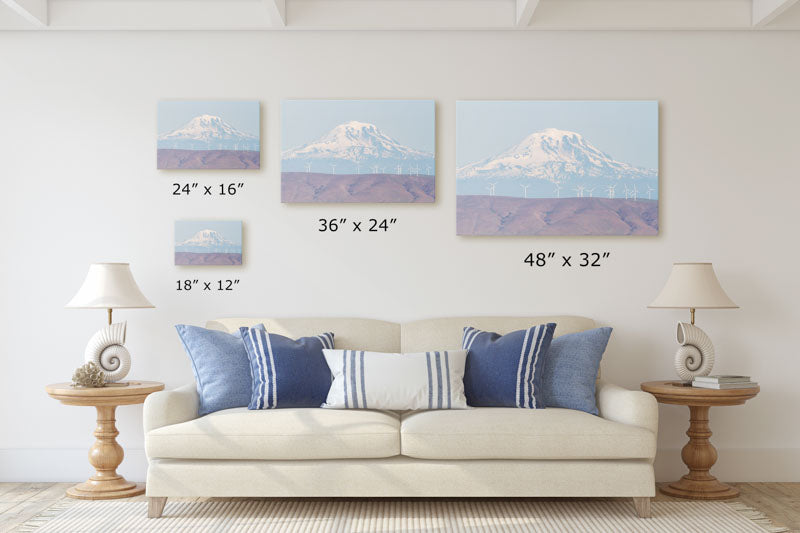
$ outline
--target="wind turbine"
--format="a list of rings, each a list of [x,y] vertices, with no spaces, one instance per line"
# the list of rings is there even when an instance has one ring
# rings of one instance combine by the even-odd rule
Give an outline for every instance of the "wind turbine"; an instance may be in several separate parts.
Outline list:
[[[378,165],[373,165],[372,168],[374,174],[378,174]]]
[[[397,175],[401,175],[402,171],[402,167],[399,163],[396,168],[397,168]]]
[[[635,201],[637,200],[638,190],[636,184],[634,184],[633,187],[633,200]]]
[[[630,198],[629,197],[630,192],[629,188],[627,184],[624,185],[625,193],[625,198],[626,200]]]
[[[308,174],[310,174],[312,165],[312,163],[308,162],[306,162],[305,166],[307,175]]]
[[[495,195],[495,191],[496,183],[491,183],[486,187],[488,191],[489,189],[489,194],[490,196],[494,196]]]
[[[357,172],[357,174],[361,175],[360,174],[360,162],[356,162]]]
[[[332,174],[335,175],[335,173],[336,163],[331,163],[330,165],[332,169]]]
[[[430,175],[431,173],[431,166],[426,166],[426,175]]]
[[[557,198],[560,198],[560,191],[562,188],[562,186],[558,184],[555,184],[555,188],[557,196]]]
[[[414,174],[415,176],[419,176],[419,172],[420,168],[418,165],[413,168]]]
[[[649,200],[653,199],[651,197],[652,192],[653,192],[656,190],[654,189],[648,185],[647,188],[648,196],[648,200]]]
[[[520,186],[523,190],[524,194],[524,198],[527,198],[527,190],[530,186],[531,185],[526,185],[520,184]]]
[[[594,191],[596,187],[594,187],[590,189],[587,189],[588,193],[589,193],[589,197],[593,197],[593,191]]]
[[[614,199],[615,197],[615,189],[617,185],[610,185],[607,187],[608,191],[608,198],[610,199]]]
[[[584,196],[584,192],[585,186],[581,185],[579,185],[572,189],[578,193],[578,197],[582,197]]]

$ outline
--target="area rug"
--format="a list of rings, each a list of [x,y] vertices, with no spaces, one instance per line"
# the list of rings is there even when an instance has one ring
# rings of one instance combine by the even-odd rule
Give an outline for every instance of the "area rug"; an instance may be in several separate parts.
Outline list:
[[[741,505],[718,502],[656,502],[652,504],[652,519],[637,518],[630,500],[428,500],[242,500],[168,501],[161,519],[147,519],[147,503],[140,501],[62,501],[22,525],[15,531],[40,533],[125,532],[420,532],[426,531],[483,532],[547,532],[576,533],[590,532],[641,533],[759,533],[788,531],[772,526],[763,514]]]

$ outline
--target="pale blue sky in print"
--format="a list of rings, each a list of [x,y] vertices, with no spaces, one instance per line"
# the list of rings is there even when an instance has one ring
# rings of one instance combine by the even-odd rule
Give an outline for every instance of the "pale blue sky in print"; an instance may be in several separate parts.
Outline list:
[[[458,101],[457,106],[457,168],[500,153],[518,143],[532,133],[548,128],[553,128],[577,132],[593,145],[617,160],[639,167],[658,169],[658,102],[654,101]]]
[[[242,221],[175,221],[175,243],[178,244],[192,237],[198,232],[202,230],[212,230],[218,232],[226,239],[237,245],[242,245]]]
[[[375,124],[384,133],[400,143],[416,149],[434,153],[435,149],[435,106],[433,100],[284,100],[282,104],[281,123],[281,147],[282,151],[298,147],[314,141],[338,125],[351,121],[357,121]]]
[[[260,137],[260,106],[258,101],[160,101],[158,105],[158,134],[168,133],[183,126],[196,116],[205,114],[217,116],[241,131]]]

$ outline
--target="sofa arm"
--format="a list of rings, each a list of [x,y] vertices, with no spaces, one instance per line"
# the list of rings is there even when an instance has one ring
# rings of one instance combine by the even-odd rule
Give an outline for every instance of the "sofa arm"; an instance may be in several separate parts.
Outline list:
[[[191,383],[177,389],[157,392],[148,396],[144,403],[144,430],[145,434],[152,430],[165,426],[176,424],[192,420],[198,417],[199,399],[195,384]]]
[[[658,406],[655,397],[646,392],[628,390],[616,385],[601,381],[597,384],[596,395],[599,413],[602,418],[621,423],[645,428],[657,435],[658,429]]]

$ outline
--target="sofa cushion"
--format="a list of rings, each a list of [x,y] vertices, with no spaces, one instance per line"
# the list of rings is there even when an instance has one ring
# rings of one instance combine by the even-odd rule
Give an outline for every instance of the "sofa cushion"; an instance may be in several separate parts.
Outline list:
[[[330,332],[294,340],[284,336],[268,332],[263,328],[253,327],[249,328],[241,327],[240,333],[249,361],[252,379],[251,397],[248,408],[252,410],[261,409],[319,407],[324,402],[331,383],[331,374],[323,356],[323,348],[334,348],[334,334]]]
[[[514,407],[536,409],[545,407],[544,398],[541,384],[543,366],[556,327],[556,323],[547,323],[501,335],[496,333],[483,331],[469,326],[465,327],[462,348],[468,351],[464,377],[464,387],[468,405],[479,407]]]
[[[146,435],[146,451],[149,458],[226,459],[264,459],[287,460],[363,458],[383,458],[399,455],[399,415],[391,412],[368,410],[332,410],[316,408],[294,408],[267,410],[249,410],[244,407],[216,412],[197,419],[152,430]]]
[[[466,411],[431,411],[404,413],[401,420],[401,453],[406,456],[422,459],[597,459],[654,458],[656,449],[656,439],[652,432],[644,428],[617,423],[580,411],[556,408],[541,409],[491,408],[477,408]]]
[[[336,350],[326,349],[322,352],[334,378],[323,408],[346,409],[380,409],[403,410],[438,409],[467,409],[463,380],[467,352],[463,350],[422,352],[405,354],[349,350]]]

